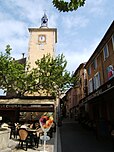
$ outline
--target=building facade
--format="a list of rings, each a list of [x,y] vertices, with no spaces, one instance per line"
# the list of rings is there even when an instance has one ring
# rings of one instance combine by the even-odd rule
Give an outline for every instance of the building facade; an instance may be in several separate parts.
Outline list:
[[[88,92],[89,94],[95,90],[96,90],[102,85],[112,78],[114,75],[114,22],[113,22],[110,27],[106,33],[98,46],[86,64],[85,68],[87,69],[88,77]]]
[[[50,56],[54,57],[55,55],[55,51],[57,40],[57,29],[55,28],[49,28],[48,25],[48,19],[46,15],[45,13],[41,20],[41,27],[37,28],[30,28],[28,29],[30,34],[28,49],[28,52],[27,63],[30,64],[30,68],[34,68],[35,66],[35,61],[37,61],[37,60],[42,58],[45,55],[50,54]]]
[[[114,77],[114,21],[113,21],[99,44],[89,59],[84,66],[79,66],[76,70],[75,75],[78,75],[80,79],[79,83],[78,83],[77,87],[71,88],[66,95],[66,98],[64,98],[69,108],[65,109],[69,112],[73,111],[73,109],[75,109],[74,111],[78,113],[78,120],[85,125],[95,130],[97,136],[98,135],[109,135],[111,130],[114,129]],[[83,74],[84,70],[86,74],[85,78],[85,74]],[[70,92],[74,92],[75,89],[75,94]],[[100,129],[103,128],[103,130]]]
[[[113,95],[114,89],[114,20],[105,34],[101,41],[92,55],[87,62],[85,66],[85,67],[87,71],[88,80],[87,81],[88,90],[88,94],[82,101],[82,106],[86,109],[84,109],[87,113],[88,114],[86,119],[91,122],[94,122],[94,126],[96,129],[97,130],[97,134],[108,135],[111,130],[113,129],[114,125],[114,111],[113,113],[114,105],[114,93]],[[104,128],[103,133],[101,129],[101,128],[103,127]]]
[[[74,75],[73,75],[77,80],[77,81],[76,85],[72,88],[69,89],[66,93],[66,110],[70,117],[76,117],[78,115],[79,109],[79,104],[81,100],[82,99],[86,96],[87,92],[85,91],[87,91],[86,86],[87,88],[87,76],[85,68],[85,63],[80,64],[79,66],[74,73]]]

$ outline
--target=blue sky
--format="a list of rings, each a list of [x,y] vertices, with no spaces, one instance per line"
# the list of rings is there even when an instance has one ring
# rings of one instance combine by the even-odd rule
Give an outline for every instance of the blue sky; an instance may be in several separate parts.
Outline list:
[[[63,53],[68,63],[67,68],[70,71],[74,71],[78,67],[80,63],[87,61],[101,40],[103,36],[109,27],[114,18],[114,0],[110,0],[110,2],[106,0],[99,0],[95,1],[91,0],[86,0],[85,6],[80,8],[76,11],[65,13],[60,12],[52,5],[52,1],[50,0],[0,0],[0,52],[5,50],[5,45],[10,44],[12,48],[12,56],[16,58],[21,58],[24,52],[27,56],[28,46],[29,35],[28,28],[31,27],[40,27],[41,23],[41,18],[44,13],[45,9],[49,20],[48,23],[48,27],[53,27],[57,28],[58,32],[58,40],[56,50],[56,54],[60,54]]]
[[[45,10],[48,17],[48,27],[52,28],[57,28],[58,35],[58,39],[56,49],[56,55],[63,53],[67,61],[67,70],[72,72],[76,70],[80,63],[85,62],[88,60],[103,37],[110,25],[114,19],[114,0],[96,0],[98,1],[92,0],[86,0],[84,7],[81,7],[76,11],[66,13],[60,12],[54,7],[51,0],[0,0],[0,52],[4,51],[7,44],[9,44],[13,48],[11,53],[13,57],[17,59],[21,58],[23,52],[27,57],[28,47],[29,36],[28,27],[40,27],[41,23],[41,18],[43,15]]]

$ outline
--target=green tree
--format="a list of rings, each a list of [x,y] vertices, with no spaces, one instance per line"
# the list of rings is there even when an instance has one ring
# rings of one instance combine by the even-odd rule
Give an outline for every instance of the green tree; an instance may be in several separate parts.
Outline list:
[[[0,55],[0,88],[4,90],[4,92],[14,92],[15,94],[19,94],[23,91],[20,89],[22,89],[24,84],[23,83],[26,76],[25,73],[26,75],[25,69],[25,65],[21,64],[19,64],[19,62],[15,60],[10,56],[10,52],[12,49],[11,50],[10,45],[7,45],[5,51],[4,55],[2,52]]]
[[[46,90],[48,96],[48,94],[49,94],[53,95],[58,96],[64,92],[70,87],[74,84],[74,79],[70,73],[66,69],[67,62],[63,54],[56,56],[58,57],[53,58],[48,54],[49,55],[44,55],[42,59],[36,61],[36,63],[37,67],[33,70],[34,72],[35,79],[37,83],[36,84],[35,90]]]
[[[20,96],[24,96],[25,93],[31,93],[36,92],[40,93],[44,91],[46,91],[46,94],[49,95],[59,96],[62,93],[72,85],[74,84],[74,81],[72,75],[65,69],[67,64],[67,62],[64,57],[62,53],[62,55],[58,55],[57,57],[53,58],[49,55],[44,55],[42,59],[36,61],[36,68],[34,68],[31,70],[29,70],[29,66],[28,66],[24,64],[20,64],[19,61],[14,60],[11,56],[10,53],[11,50],[10,45],[7,45],[6,47],[5,54],[1,53],[0,58],[0,88],[4,90],[5,92],[9,93],[13,93],[13,95]]]
[[[70,0],[70,2],[69,2],[62,0],[52,0],[52,2],[55,8],[56,7],[61,13],[61,11],[66,12],[77,10],[79,7],[84,6],[86,0]]]

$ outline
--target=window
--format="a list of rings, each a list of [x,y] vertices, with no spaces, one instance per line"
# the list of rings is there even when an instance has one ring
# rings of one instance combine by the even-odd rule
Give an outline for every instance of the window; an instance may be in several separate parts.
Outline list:
[[[113,49],[114,51],[114,33],[112,36],[112,41]]]
[[[91,78],[89,81],[88,91],[89,93],[93,92],[93,80]]]
[[[108,80],[109,80],[114,77],[114,69],[113,65],[109,65],[107,68],[107,70]]]
[[[39,48],[40,50],[44,50],[44,43],[41,43],[39,46]]]
[[[109,54],[108,49],[108,45],[106,44],[104,48],[104,59],[105,61],[107,57],[108,59]]]
[[[92,74],[91,73],[91,66],[89,66],[88,71],[88,75]]]
[[[94,64],[94,70],[97,69],[97,59],[94,59],[93,66]]]
[[[94,90],[98,89],[100,86],[100,73],[98,71],[95,75],[93,81],[94,79]]]

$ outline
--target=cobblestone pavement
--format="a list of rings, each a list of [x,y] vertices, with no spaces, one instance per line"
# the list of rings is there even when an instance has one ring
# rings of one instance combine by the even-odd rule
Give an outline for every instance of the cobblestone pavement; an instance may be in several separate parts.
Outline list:
[[[38,151],[39,152],[43,152],[44,150],[43,146],[41,145],[38,146],[40,147],[33,149],[29,148],[28,147],[27,152],[34,152]],[[47,144],[45,149],[46,151],[47,152],[53,152],[54,150],[54,145],[51,145]],[[25,150],[19,149],[16,149],[12,150],[12,152],[25,152]]]
[[[11,139],[9,143],[9,147],[11,150],[11,152],[25,152],[25,150],[18,148],[19,141],[14,139]],[[48,142],[47,140],[45,148],[46,152],[54,152],[55,137],[55,135],[53,135],[53,139],[52,137]],[[30,148],[27,149],[27,152],[36,152],[36,151],[40,152],[44,152],[44,147],[43,143],[38,145],[40,146],[37,148],[35,147],[34,149]]]

